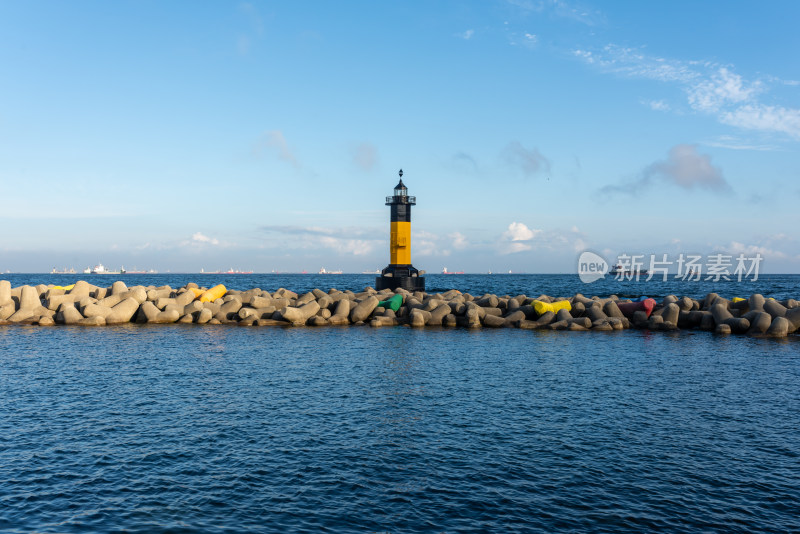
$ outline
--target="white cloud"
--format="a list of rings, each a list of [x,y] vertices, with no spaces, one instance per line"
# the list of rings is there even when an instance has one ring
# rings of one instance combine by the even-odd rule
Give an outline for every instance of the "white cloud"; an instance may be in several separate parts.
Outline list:
[[[599,11],[593,10],[582,4],[575,2],[563,0],[507,0],[508,4],[514,6],[526,15],[530,13],[546,13],[552,16],[568,19],[589,26],[594,26],[603,23],[605,19],[604,15]]]
[[[637,180],[619,185],[610,185],[602,188],[601,192],[606,194],[623,193],[635,195],[640,193],[659,181],[676,185],[686,189],[702,188],[724,193],[729,193],[731,189],[720,169],[712,165],[710,156],[698,153],[694,145],[681,144],[672,148],[666,160],[655,162],[644,169]]]
[[[697,112],[712,115],[721,123],[743,129],[786,134],[800,140],[800,109],[760,103],[759,96],[769,90],[768,83],[786,85],[795,83],[768,76],[751,81],[734,72],[732,67],[706,61],[686,61],[648,55],[641,48],[625,47],[609,44],[599,50],[575,49],[572,54],[578,59],[605,72],[633,78],[642,78],[679,85],[686,95],[688,105]],[[668,111],[673,107],[662,100],[654,100],[647,103],[653,110]]]
[[[688,89],[688,101],[693,108],[702,111],[714,112],[728,104],[734,104],[749,101],[762,89],[761,83],[757,81],[750,84],[743,82],[742,77],[722,67],[709,78],[698,82]]]
[[[781,251],[764,246],[756,245],[747,245],[733,240],[728,246],[714,248],[718,252],[724,252],[736,256],[742,254],[746,257],[755,257],[758,253],[764,258],[774,258],[779,259],[786,258],[786,254]]]
[[[761,145],[748,143],[733,136],[723,135],[713,140],[702,143],[708,146],[736,150],[772,151],[777,150],[777,147],[772,145]]]
[[[556,252],[579,252],[586,249],[588,245],[584,235],[580,233],[578,228],[574,226],[568,230],[556,229],[547,230],[533,229],[520,222],[512,222],[495,243],[495,249],[501,254],[513,254],[533,250],[546,250]]]
[[[526,241],[534,239],[537,234],[541,233],[541,230],[528,228],[524,223],[516,222],[512,222],[504,234],[503,237],[511,241]]]
[[[468,40],[472,38],[474,34],[475,33],[473,29],[469,29],[457,35],[461,38],[465,40]]]
[[[452,243],[451,246],[455,249],[463,249],[468,248],[470,244],[464,235],[458,232],[455,232],[448,235],[448,237],[452,239]]]
[[[263,226],[258,229],[265,235],[262,247],[267,249],[274,248],[284,251],[301,250],[331,250],[341,255],[366,256],[386,245],[385,232],[376,229],[356,227],[327,228],[311,226],[307,227],[284,225],[274,226]]]
[[[652,101],[645,102],[652,110],[657,111],[668,111],[672,108],[663,100],[656,100]]]
[[[372,240],[346,239],[331,237],[322,237],[318,239],[323,247],[331,249],[341,254],[351,254],[357,256],[369,255],[375,248],[377,242]]]
[[[191,240],[194,243],[198,243],[214,245],[219,245],[220,243],[218,239],[206,236],[200,232],[196,232],[196,233],[192,235]]]
[[[749,104],[733,110],[722,113],[720,117],[721,122],[744,129],[756,130],[770,132],[779,132],[787,134],[800,140],[800,109],[795,109],[757,104]]]

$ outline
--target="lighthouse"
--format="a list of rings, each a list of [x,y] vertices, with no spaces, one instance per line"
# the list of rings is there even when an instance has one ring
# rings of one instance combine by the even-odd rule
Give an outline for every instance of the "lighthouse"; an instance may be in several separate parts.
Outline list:
[[[424,291],[425,287],[424,271],[420,272],[411,264],[410,248],[411,206],[416,205],[416,198],[408,195],[408,191],[402,180],[403,173],[402,168],[399,172],[400,180],[390,197],[386,197],[386,205],[390,206],[391,213],[390,222],[390,264],[382,270],[381,275],[376,278],[376,286],[377,290],[402,288],[410,291]]]

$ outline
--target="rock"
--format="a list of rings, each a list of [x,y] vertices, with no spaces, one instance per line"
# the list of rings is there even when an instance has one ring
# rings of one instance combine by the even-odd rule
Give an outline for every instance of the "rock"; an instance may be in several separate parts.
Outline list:
[[[53,318],[49,316],[43,316],[41,317],[40,317],[37,323],[40,326],[51,326],[55,325],[55,322]]]
[[[728,319],[734,318],[733,316],[728,310],[726,305],[722,303],[719,303],[712,306],[710,310],[716,324],[720,324],[724,323]]]
[[[0,280],[0,307],[5,306],[12,303],[11,292],[11,285],[9,281],[5,280]]]
[[[592,323],[592,331],[612,331],[614,330],[613,326],[609,323],[608,319],[602,319]]]
[[[480,328],[481,326],[479,311],[480,307],[472,305],[474,306],[468,308],[463,317],[463,326],[470,328]]]
[[[446,315],[442,322],[443,326],[448,327],[453,327],[457,326],[457,320],[456,315],[451,313],[451,314]]]
[[[320,310],[319,304],[315,300],[311,300],[299,308],[295,307],[287,307],[279,311],[283,319],[297,326],[303,325]]]
[[[766,300],[761,294],[753,294],[748,298],[749,308],[752,311],[763,311],[763,307]]]
[[[161,311],[156,303],[150,301],[146,301],[140,306],[135,319],[135,322],[140,323],[147,323],[152,322]]]
[[[185,291],[178,293],[174,300],[177,306],[183,308],[194,301],[195,301],[195,294],[191,291]]]
[[[123,300],[121,293],[116,295],[111,295],[103,298],[99,300],[97,300],[97,304],[102,306],[111,308]]]
[[[110,292],[112,296],[116,294],[119,294],[128,291],[128,289],[125,283],[121,281],[116,281],[112,284]]]
[[[711,292],[707,294],[703,301],[702,309],[706,310],[710,310],[711,307],[720,296],[716,293]]]
[[[774,319],[778,317],[785,317],[787,312],[787,308],[782,305],[774,300],[766,300],[763,306],[763,310],[771,315]]]
[[[785,317],[790,323],[790,327],[789,334],[800,329],[800,307],[795,307],[787,310]]]
[[[450,314],[451,309],[449,305],[442,302],[434,310],[430,312],[430,318],[426,324],[432,326],[440,326],[447,315]]]
[[[694,305],[694,301],[691,299],[687,297],[682,297],[677,303],[679,306],[681,311],[689,311],[693,309]]]
[[[174,309],[169,310],[161,311],[156,314],[156,316],[152,320],[148,320],[148,323],[155,324],[166,324],[175,323],[180,317],[180,313]]]
[[[663,316],[659,315],[650,315],[652,316],[648,319],[647,328],[651,330],[658,330],[659,328],[664,322]]]
[[[205,324],[210,322],[213,318],[213,314],[211,309],[207,308],[203,308],[194,314],[193,313],[196,324]]]
[[[328,320],[320,315],[316,315],[312,317],[307,321],[307,325],[312,326],[325,326],[329,324]]]
[[[183,315],[191,315],[204,309],[204,304],[196,300],[185,306],[182,312]]]
[[[409,324],[413,327],[420,328],[425,326],[427,322],[431,317],[431,313],[418,308],[414,308],[411,312],[409,316]]]
[[[107,323],[103,317],[99,316],[93,316],[88,318],[84,318],[75,323],[80,326],[105,326]]]
[[[586,329],[590,329],[592,326],[592,321],[587,317],[581,317],[579,318],[574,318],[570,320],[570,324],[575,324],[581,326]],[[619,324],[622,324],[621,319]]]
[[[351,300],[342,298],[338,302],[334,312],[328,322],[332,325],[345,325],[349,324],[349,317],[351,304]]]
[[[483,320],[483,326],[494,328],[498,328],[506,326],[506,320],[502,317],[491,314],[486,314]]]
[[[565,309],[561,309],[556,312],[556,321],[558,322],[565,321],[569,321],[574,318],[573,317],[569,311]]]
[[[183,315],[179,318],[178,323],[185,324],[190,324],[194,323],[194,318],[193,314],[189,313]]]
[[[517,325],[521,321],[527,320],[525,313],[521,311],[517,308],[504,316],[505,321],[507,325]]]
[[[539,328],[540,328],[553,322],[556,320],[556,313],[549,311],[541,315],[537,320],[533,321],[537,326]]]
[[[114,324],[120,324],[130,322],[134,314],[139,308],[139,303],[134,297],[129,297],[124,300],[112,308],[112,312],[105,318],[107,324],[111,325]]]
[[[317,300],[313,293],[309,292],[304,294],[296,299],[295,307],[300,307],[312,301]]]
[[[747,332],[750,327],[750,323],[747,319],[743,318],[732,318],[727,320],[722,324],[726,324],[730,326],[733,333],[740,334]]]
[[[662,316],[665,322],[671,322],[674,326],[678,324],[680,313],[680,306],[675,302],[671,302],[665,306]]]
[[[82,313],[86,318],[98,316],[105,318],[112,313],[112,308],[92,303],[90,303],[83,307]]]
[[[485,296],[475,301],[475,304],[482,307],[497,308],[499,303],[498,298],[494,295],[485,295]]]
[[[747,319],[750,320],[750,327],[747,333],[751,335],[765,334],[770,326],[773,318],[767,313],[763,311],[749,312],[753,315]]]
[[[370,323],[370,326],[375,327],[395,326],[399,324],[399,322],[396,318],[392,317],[382,316],[377,316],[379,317],[374,317]]]
[[[94,292],[99,288],[82,280],[80,280],[75,283],[73,288],[68,293],[71,297],[74,302],[80,301],[79,300],[84,297],[91,296],[90,294]]]
[[[369,296],[356,305],[354,309],[350,312],[350,321],[354,323],[365,320],[370,316],[374,309],[378,306],[379,300],[376,296]]]
[[[0,307],[0,321],[7,322],[8,318],[12,316],[16,311],[16,306],[13,302],[4,306]]]
[[[586,308],[585,315],[594,323],[595,321],[607,319],[608,317],[604,312],[602,306],[598,303],[593,303],[591,306]]]
[[[730,325],[724,323],[722,324],[718,324],[715,329],[714,332],[716,334],[731,334],[732,330],[730,326]]]
[[[647,325],[648,317],[647,312],[642,310],[638,310],[633,313],[632,320],[633,324],[638,328],[645,328]]]
[[[785,337],[788,335],[790,324],[789,320],[784,317],[775,317],[766,333],[767,336],[774,337]]]
[[[624,318],[624,316],[617,305],[617,303],[613,301],[608,301],[603,307],[603,313],[608,317]]]
[[[69,325],[75,325],[84,318],[78,310],[71,304],[62,304],[56,314],[55,321],[60,324]]]
[[[41,302],[39,298],[39,294],[35,287],[27,285],[23,285],[21,289],[18,310],[31,309],[41,305]]]
[[[714,318],[712,314],[709,312],[703,314],[699,325],[700,329],[707,331],[711,331],[715,329],[716,323]]]
[[[278,326],[285,327],[289,324],[284,321],[269,319],[258,319],[255,324],[258,326]]]

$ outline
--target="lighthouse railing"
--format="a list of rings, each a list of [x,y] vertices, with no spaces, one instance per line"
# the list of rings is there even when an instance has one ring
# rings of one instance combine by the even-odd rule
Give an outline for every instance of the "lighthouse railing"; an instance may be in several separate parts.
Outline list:
[[[389,205],[393,203],[398,202],[410,204],[415,205],[416,203],[416,196],[386,196],[386,204]]]

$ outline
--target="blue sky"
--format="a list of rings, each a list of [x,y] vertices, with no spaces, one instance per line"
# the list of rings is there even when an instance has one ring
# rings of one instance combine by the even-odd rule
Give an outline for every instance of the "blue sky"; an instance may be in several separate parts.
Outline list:
[[[612,260],[620,253],[763,254],[762,272],[800,272],[800,159],[800,117],[799,4],[795,2],[614,2],[500,0],[481,2],[0,2],[0,270],[42,272],[56,266],[80,268],[96,264],[189,272],[233,268],[262,272],[337,269],[354,272],[387,265],[389,212],[383,201],[396,183],[398,168],[418,202],[412,213],[412,261],[425,270],[575,272],[578,254],[590,249]]]

